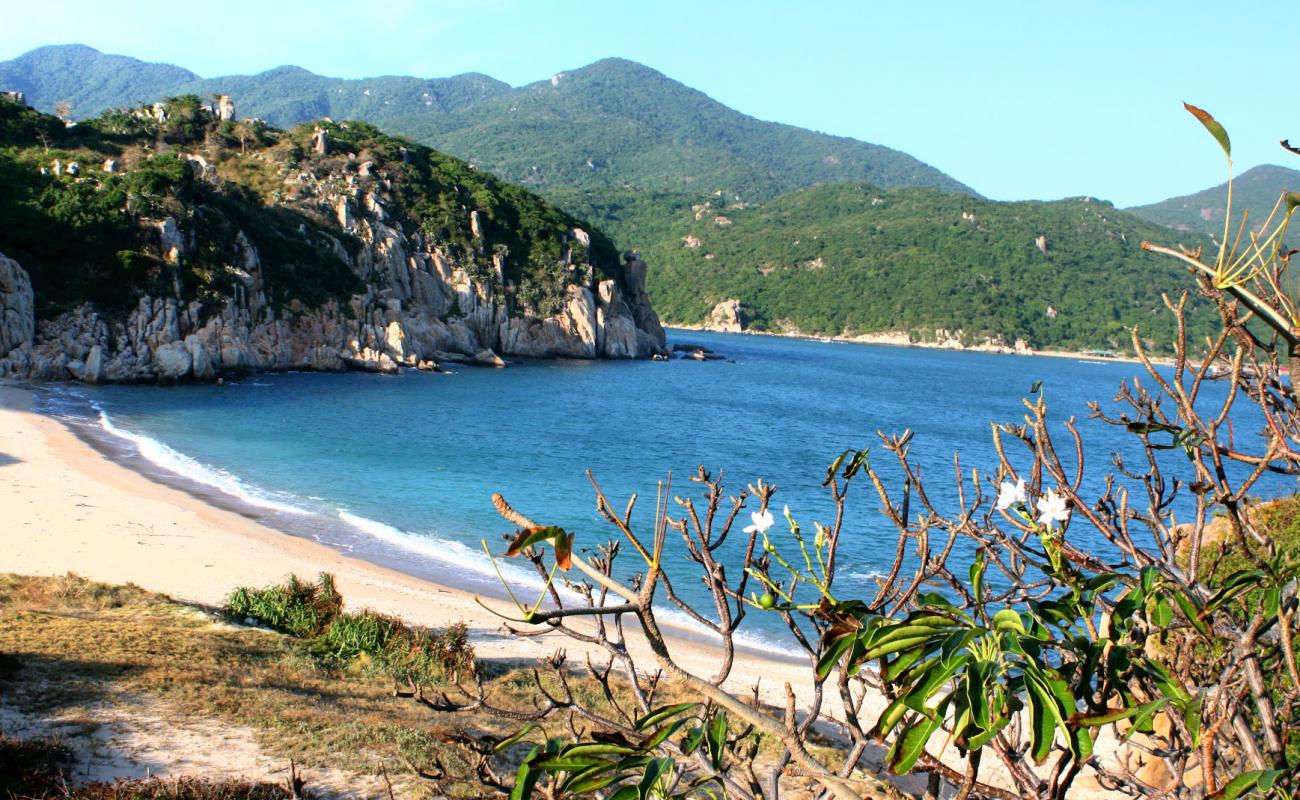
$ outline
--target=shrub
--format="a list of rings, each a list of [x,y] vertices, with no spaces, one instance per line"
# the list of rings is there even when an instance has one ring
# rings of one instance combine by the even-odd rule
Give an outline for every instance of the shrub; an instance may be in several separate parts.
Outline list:
[[[291,575],[286,583],[261,589],[237,588],[227,600],[225,612],[230,619],[240,621],[251,618],[276,630],[301,638],[312,638],[322,633],[341,611],[342,600],[335,590],[332,576],[323,572],[316,583],[306,583]]]
[[[370,610],[341,614],[342,599],[335,589],[332,576],[323,573],[315,584],[305,583],[293,575],[284,584],[258,589],[242,587],[231,593],[225,608],[226,617],[236,621],[253,619],[274,629],[308,641],[310,651],[323,661],[342,665],[368,658],[383,672],[399,680],[427,684],[456,679],[474,669],[474,651],[468,640],[468,627],[458,622],[441,631],[409,626],[400,619]]]

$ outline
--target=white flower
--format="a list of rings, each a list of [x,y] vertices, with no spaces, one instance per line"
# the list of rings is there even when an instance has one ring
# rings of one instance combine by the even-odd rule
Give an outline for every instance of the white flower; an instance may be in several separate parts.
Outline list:
[[[748,526],[742,530],[746,533],[755,533],[764,534],[774,525],[775,520],[772,514],[768,511],[764,511],[751,513],[752,525]]]
[[[1050,526],[1054,522],[1067,522],[1071,514],[1066,505],[1066,499],[1054,490],[1050,490],[1047,494],[1039,497],[1036,504],[1039,515],[1037,520],[1039,524]]]
[[[1005,510],[1017,504],[1026,503],[1027,497],[1024,479],[1018,479],[1014,484],[1008,480],[1003,480],[1000,485],[996,506],[999,511]]]

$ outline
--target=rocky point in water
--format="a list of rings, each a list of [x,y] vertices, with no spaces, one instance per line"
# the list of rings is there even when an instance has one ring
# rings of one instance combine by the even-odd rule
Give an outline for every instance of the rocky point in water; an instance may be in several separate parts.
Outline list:
[[[180,98],[68,128],[16,103],[0,100],[0,142],[19,144],[12,169],[26,181],[25,192],[118,199],[93,233],[120,249],[102,254],[67,248],[58,237],[79,235],[47,215],[19,221],[46,237],[0,237],[0,376],[89,382],[214,380],[220,374],[293,369],[395,371],[402,368],[437,369],[441,362],[502,366],[504,357],[571,358],[649,358],[667,353],[664,331],[646,293],[646,265],[634,251],[620,256],[605,238],[525,191],[477,172],[467,164],[360,124],[324,122],[282,133],[255,121],[236,121],[228,97],[209,108],[194,98]],[[49,153],[35,145],[41,133],[60,139]],[[70,161],[114,167],[66,169]],[[107,271],[116,283],[101,290],[98,278]]]

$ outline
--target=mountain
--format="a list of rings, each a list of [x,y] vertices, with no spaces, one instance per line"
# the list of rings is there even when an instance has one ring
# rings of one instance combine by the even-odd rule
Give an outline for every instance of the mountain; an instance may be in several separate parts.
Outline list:
[[[904,153],[886,147],[751,118],[649,68],[627,60],[609,59],[516,89],[481,74],[439,79],[388,77],[347,80],[323,77],[296,67],[281,67],[254,75],[202,79],[183,69],[102,54],[83,45],[43,47],[0,65],[0,89],[25,91],[31,104],[49,112],[59,100],[72,102],[74,117],[81,118],[113,107],[189,93],[206,98],[218,93],[233,96],[241,117],[259,117],[275,125],[288,126],[324,116],[365,120],[467,160],[506,179],[545,192],[553,188],[598,187],[685,190],[703,195],[717,191],[755,201],[816,183],[863,180],[886,186],[927,186],[974,195],[969,187]]]
[[[240,75],[206,79],[179,67],[146,62],[125,56],[104,54],[85,45],[56,45],[36,49],[10,61],[0,62],[0,89],[24,91],[31,106],[51,112],[57,102],[70,102],[74,118],[89,118],[110,108],[160,100],[173,95],[194,94],[205,98],[220,93],[238,98],[242,116],[261,118],[274,125],[288,126],[323,117],[380,121],[423,113],[442,113],[460,110],[480,100],[509,91],[509,85],[478,73],[438,79],[386,76],[356,80],[323,77],[295,66],[282,66],[254,75]]]
[[[1200,232],[1221,238],[1224,231],[1224,214],[1227,197],[1227,182],[1209,189],[1147,205],[1133,207],[1126,210],[1136,216],[1177,230]],[[1249,225],[1254,228],[1266,220],[1283,192],[1300,190],[1300,171],[1276,165],[1262,165],[1249,169],[1233,179],[1233,197],[1234,215],[1239,222],[1244,211],[1249,213]]]
[[[1131,350],[1127,326],[1140,325],[1144,337],[1158,346],[1171,342],[1175,330],[1159,294],[1193,286],[1185,271],[1171,261],[1140,251],[1143,239],[1170,244],[1206,243],[1199,235],[1173,233],[1090,197],[1046,202],[1000,202],[926,189],[887,189],[866,184],[834,184],[796,191],[762,204],[694,202],[690,196],[640,193],[572,195],[564,204],[579,214],[606,219],[606,231],[617,241],[638,241],[652,270],[649,288],[664,319],[683,324],[709,324],[713,315],[737,304],[750,329],[822,335],[891,334],[891,340],[941,340],[1012,345],[1019,339],[1032,348]],[[1194,337],[1213,328],[1213,308],[1193,301],[1188,332]]]
[[[653,190],[691,191],[702,195],[716,191],[750,200],[769,198],[784,191],[820,183],[864,180],[887,186],[930,186],[947,191],[974,194],[970,188],[904,153],[881,146],[748,117],[644,65],[620,59],[607,59],[475,104],[459,112],[391,120],[387,127],[457,154],[505,178],[536,188],[635,188]]]
[[[402,366],[436,369],[443,360],[500,364],[497,354],[539,357],[647,357],[664,351],[663,331],[645,293],[645,263],[621,257],[607,238],[533,194],[428,148],[386,135],[367,123],[323,121],[285,131],[254,121],[225,119],[229,110],[187,96],[83,121],[74,127],[11,100],[0,102],[0,376],[93,381],[210,380],[224,372],[295,369],[395,371]]]
[[[87,46],[74,44],[37,48],[13,60],[0,62],[0,91],[24,91],[31,106],[53,113],[56,102],[71,102],[73,118],[87,118],[110,107],[132,105],[141,102],[157,100],[199,80],[198,76],[182,68],[166,64],[149,63],[125,56],[105,54]]]

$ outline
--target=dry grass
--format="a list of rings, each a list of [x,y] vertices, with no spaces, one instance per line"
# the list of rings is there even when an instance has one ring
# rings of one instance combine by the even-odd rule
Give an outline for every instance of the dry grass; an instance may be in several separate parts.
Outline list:
[[[392,681],[361,664],[347,669],[328,668],[312,657],[304,644],[284,635],[223,624],[216,615],[133,587],[104,586],[75,578],[31,578],[0,575],[0,694],[6,703],[30,714],[72,713],[95,704],[136,697],[160,701],[180,717],[217,719],[252,728],[266,753],[310,767],[330,767],[361,774],[378,774],[381,767],[396,777],[409,772],[408,763],[424,766],[439,755],[450,767],[458,763],[458,752],[440,739],[457,728],[473,735],[504,734],[510,727],[489,718],[447,718],[394,695]],[[528,702],[505,681],[503,695],[513,702]]]
[[[509,736],[519,725],[482,713],[439,714],[411,700],[394,696],[394,683],[376,662],[362,657],[345,666],[319,657],[308,642],[267,630],[228,625],[217,610],[197,608],[130,586],[107,586],[71,576],[56,578],[0,576],[0,701],[28,714],[89,717],[94,706],[139,699],[162,704],[179,720],[217,720],[251,729],[266,756],[302,764],[310,784],[311,768],[339,770],[360,775],[388,774],[402,795],[429,791],[411,767],[426,769],[438,761],[454,775],[470,773],[463,749],[448,739]],[[539,699],[532,670],[518,665],[480,664],[491,700],[498,706],[522,710],[533,709]],[[576,700],[586,708],[607,712],[609,704],[594,680],[576,675],[568,682]],[[451,796],[480,797],[491,794],[483,788],[449,781],[442,786]],[[558,718],[530,736],[568,735]],[[667,704],[689,698],[662,686],[656,702]],[[813,749],[835,749],[835,742],[818,738]],[[759,761],[769,758],[772,743],[761,744]],[[519,744],[508,754],[520,759],[529,748]],[[542,672],[543,683],[554,692],[557,681]],[[511,775],[514,766],[502,762],[501,773]]]
[[[217,719],[252,729],[267,755],[313,768],[332,768],[364,775],[390,774],[396,784],[410,789],[420,783],[410,767],[429,768],[437,759],[452,772],[467,768],[461,749],[445,740],[458,735],[505,737],[518,725],[483,713],[441,714],[394,694],[394,685],[377,664],[362,658],[342,668],[314,656],[308,643],[278,633],[226,624],[217,611],[182,604],[133,586],[107,586],[71,576],[56,578],[0,576],[0,699],[29,714],[64,716],[125,698],[143,698],[162,703],[181,719]],[[530,669],[496,664],[485,666],[485,681],[494,703],[506,708],[532,709],[538,697]],[[571,680],[576,699],[596,709],[606,704],[594,680]],[[534,735],[563,733],[557,722]],[[465,797],[483,794],[462,786]],[[679,698],[664,694],[665,704]]]

